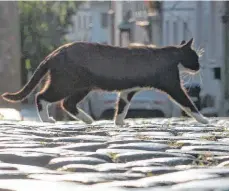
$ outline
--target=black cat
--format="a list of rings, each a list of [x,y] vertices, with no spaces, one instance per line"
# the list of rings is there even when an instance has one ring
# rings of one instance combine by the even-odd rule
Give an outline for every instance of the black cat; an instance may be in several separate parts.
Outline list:
[[[186,43],[182,41],[181,45],[156,48],[148,46],[124,47],[118,47],[93,43],[77,42],[65,45],[54,51],[41,62],[31,79],[18,93],[5,93],[1,96],[6,100],[12,102],[21,101],[29,95],[43,77],[47,75],[48,79],[43,90],[37,94],[36,99],[37,106],[41,120],[45,122],[55,122],[55,120],[48,115],[47,107],[50,103],[61,101],[62,107],[68,114],[77,119],[80,119],[86,123],[92,123],[93,119],[87,114],[75,105],[85,98],[90,91],[98,89],[106,91],[116,91],[120,93],[118,98],[115,118],[115,124],[120,125],[124,125],[124,119],[127,113],[132,98],[139,90],[154,88],[158,89],[168,94],[170,98],[174,101],[189,115],[202,123],[208,123],[207,119],[201,115],[181,85],[179,75],[178,64],[180,63],[186,68],[195,72],[199,70],[200,66],[197,53],[191,47],[193,39]]]

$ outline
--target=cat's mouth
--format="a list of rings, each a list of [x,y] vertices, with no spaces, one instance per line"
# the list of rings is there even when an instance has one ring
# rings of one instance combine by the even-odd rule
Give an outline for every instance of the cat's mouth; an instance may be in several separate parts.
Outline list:
[[[180,65],[177,66],[180,68],[180,69],[185,71],[186,73],[194,75],[192,74],[194,74],[198,73],[200,68],[196,69],[196,70],[184,67],[181,63]]]

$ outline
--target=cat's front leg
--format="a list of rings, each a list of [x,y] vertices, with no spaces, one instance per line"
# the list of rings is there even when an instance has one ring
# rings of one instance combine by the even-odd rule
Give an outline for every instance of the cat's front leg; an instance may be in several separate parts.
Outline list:
[[[123,126],[125,124],[124,121],[126,114],[130,104],[125,98],[124,96],[120,96],[123,94],[120,93],[118,97],[118,99],[116,105],[115,123],[115,125]]]
[[[38,100],[37,103],[38,116],[39,116],[41,122],[45,122],[54,123],[56,122],[54,118],[49,116],[48,112],[48,108],[50,104],[50,103],[43,100],[39,100],[39,98],[36,100]]]
[[[125,124],[124,121],[125,118],[129,108],[130,104],[130,102],[132,98],[137,91],[124,91],[118,94],[118,99],[116,105],[115,123],[116,125],[123,126]]]
[[[190,111],[190,115],[195,118],[198,122],[205,124],[208,124],[209,122],[209,120],[200,113],[198,112],[199,113],[193,112],[192,113],[189,109],[188,114]]]
[[[88,115],[88,114],[78,107],[80,102],[86,97],[89,91],[90,90],[87,90],[83,91],[77,91],[72,95],[68,97],[63,100],[62,101],[62,108],[68,115],[77,120],[80,120],[87,124],[90,124],[94,122],[94,121],[91,116]]]
[[[180,86],[176,86],[167,91],[168,94],[174,99],[175,103],[179,105],[189,116],[194,118],[199,122],[204,124],[208,124],[209,122],[209,120],[200,113],[194,104],[185,91]]]

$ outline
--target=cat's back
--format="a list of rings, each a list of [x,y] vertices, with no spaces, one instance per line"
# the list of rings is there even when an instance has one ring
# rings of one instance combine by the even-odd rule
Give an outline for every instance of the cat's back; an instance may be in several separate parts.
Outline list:
[[[68,52],[70,55],[74,55],[77,56],[77,53],[81,53],[82,56],[86,56],[91,57],[95,55],[98,57],[99,56],[104,57],[102,56],[107,56],[112,55],[112,57],[115,55],[123,55],[128,56],[141,55],[154,54],[154,52],[156,53],[159,49],[154,47],[142,46],[133,46],[125,47],[115,46],[104,44],[99,43],[83,42],[74,42],[73,44],[72,42],[70,46],[69,44],[65,47],[68,47]]]
[[[69,43],[62,46],[57,49],[50,54],[54,55],[53,54],[65,52],[69,58],[73,57],[73,58],[82,57],[85,59],[85,57],[89,58],[93,58],[93,56],[99,57],[103,58],[111,56],[113,59],[115,55],[120,56],[124,56],[128,58],[137,57],[143,57],[140,59],[144,59],[146,55],[147,56],[154,57],[158,55],[158,57],[161,53],[166,52],[169,47],[164,47],[160,48],[153,46],[142,46],[144,45],[138,46],[133,46],[123,47],[104,44],[99,43],[87,42],[72,42],[74,43]]]
[[[128,77],[152,75],[152,71],[158,71],[158,67],[162,67],[158,63],[161,58],[161,49],[159,48],[143,46],[144,47],[121,47],[95,43],[79,42],[75,42],[67,46],[67,56],[69,61],[72,68],[82,67],[97,75],[107,76],[111,76],[121,78]]]

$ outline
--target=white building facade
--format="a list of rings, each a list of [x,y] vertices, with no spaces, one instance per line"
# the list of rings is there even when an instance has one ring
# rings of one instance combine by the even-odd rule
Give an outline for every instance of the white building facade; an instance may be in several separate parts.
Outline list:
[[[159,14],[157,13],[149,18],[151,19],[148,18],[149,14],[147,6],[147,1],[112,1],[112,5],[111,8],[114,12],[114,18],[115,28],[114,26],[115,34],[115,45],[120,45],[120,41],[121,43],[122,41],[121,46],[128,46],[129,43],[138,43],[145,44],[152,43],[158,46],[161,46],[162,41],[161,40],[162,35],[161,33],[162,29],[161,24],[161,18]],[[124,22],[122,21],[128,22],[125,19],[129,13],[128,24],[124,27],[130,27],[131,37],[128,36],[127,32],[123,32],[122,36],[121,34],[120,36],[120,24]],[[149,38],[146,27],[148,21],[152,21],[152,30],[151,35],[152,33],[152,39],[149,39]],[[111,28],[112,31],[112,25],[110,28]]]
[[[72,18],[73,22],[73,26],[69,29],[69,34],[67,35],[67,39],[70,41],[85,41],[90,42],[91,40],[92,19],[91,6],[91,2],[89,1],[85,1],[79,5],[76,15],[75,14]]]
[[[194,49],[204,49],[203,56],[199,59],[202,66],[201,73],[192,78],[192,82],[201,84],[202,93],[201,93],[202,97],[209,95],[213,97],[217,114],[222,115],[223,107],[225,105],[224,92],[225,77],[223,71],[225,66],[224,45],[224,26],[222,22],[222,17],[225,11],[225,2],[221,1],[162,1],[161,12],[160,19],[156,16],[151,18],[155,21],[152,26],[152,43],[158,46],[162,46],[178,44],[183,40],[188,40],[194,37]],[[124,47],[129,43],[127,34],[120,35],[119,26],[122,22],[126,12],[130,10],[132,14],[130,19],[133,24],[132,31],[132,42],[144,43],[148,40],[145,30],[140,26],[136,24],[139,21],[145,21],[148,13],[144,1],[97,1],[87,1],[81,4],[77,13],[73,18],[75,24],[67,38],[73,41],[73,40],[105,43],[119,46],[121,40]],[[111,12],[113,15],[113,22],[111,22]]]
[[[109,44],[109,18],[108,14],[110,3],[109,1],[91,1],[91,12],[92,18],[91,37],[91,41],[105,44]]]
[[[194,37],[194,48],[198,50],[199,49],[204,48],[204,55],[199,59],[202,66],[201,73],[202,78],[198,73],[192,80],[192,82],[200,83],[202,89],[201,96],[210,95],[215,98],[215,108],[218,115],[222,109],[223,101],[223,76],[222,72],[224,65],[224,41],[222,17],[224,13],[224,2],[212,1],[164,1],[163,4],[163,38],[162,36],[163,45],[168,45],[179,44],[183,40],[188,40]]]

